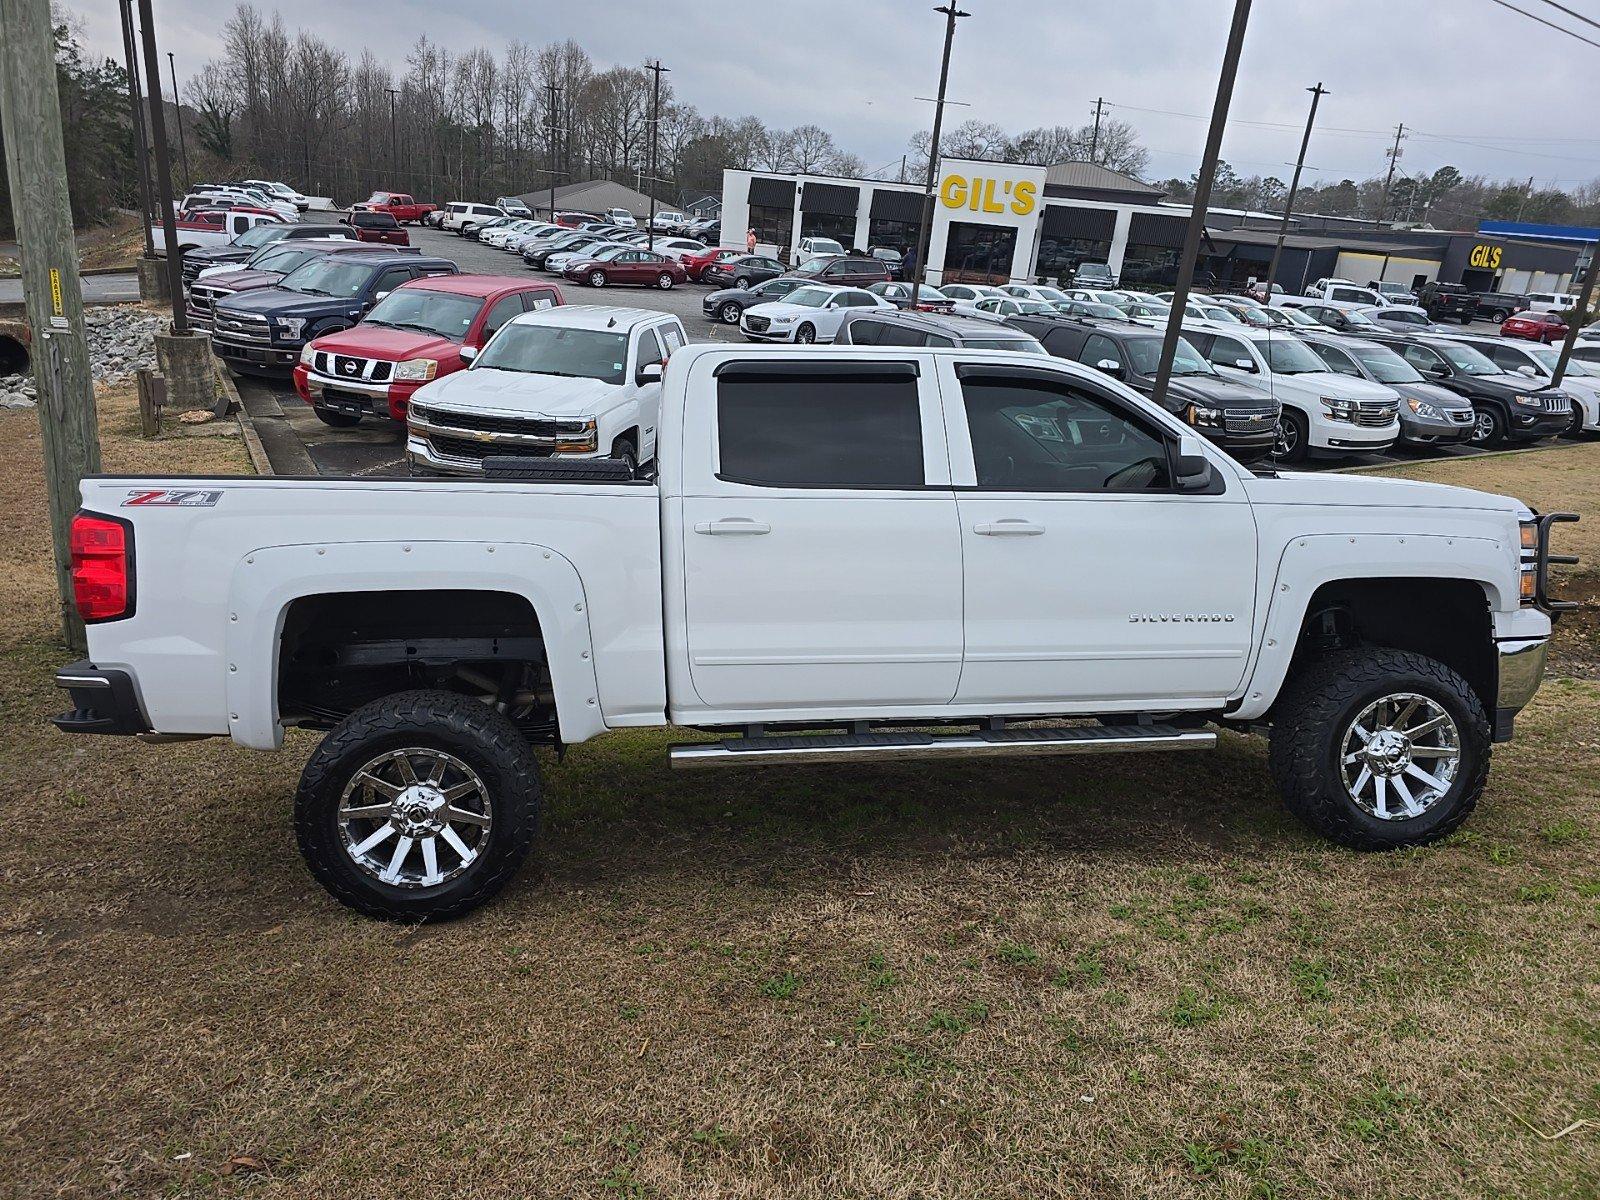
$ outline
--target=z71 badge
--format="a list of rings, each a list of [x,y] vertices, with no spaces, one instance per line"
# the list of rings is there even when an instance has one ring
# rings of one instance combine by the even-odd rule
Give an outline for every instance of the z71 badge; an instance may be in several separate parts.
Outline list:
[[[223,493],[219,490],[175,489],[138,489],[129,491],[127,498],[122,502],[122,507],[141,506],[189,506],[206,507],[215,506]]]

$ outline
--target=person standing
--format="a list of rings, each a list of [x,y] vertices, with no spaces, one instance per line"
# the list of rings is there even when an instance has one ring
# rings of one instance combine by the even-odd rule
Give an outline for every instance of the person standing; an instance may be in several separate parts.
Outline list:
[[[756,250],[757,240],[755,229],[751,228],[747,230],[746,242],[747,254],[754,255]]]

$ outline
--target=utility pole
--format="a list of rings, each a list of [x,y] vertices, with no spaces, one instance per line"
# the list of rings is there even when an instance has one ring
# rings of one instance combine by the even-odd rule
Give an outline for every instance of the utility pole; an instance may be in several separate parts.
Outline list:
[[[654,223],[656,212],[656,200],[654,190],[658,168],[658,153],[661,75],[670,71],[657,61],[647,68],[653,73],[651,132],[649,163],[649,174],[652,187],[649,210],[649,225],[647,231],[647,248],[653,251]]]
[[[1398,160],[1402,153],[1400,146],[1405,134],[1405,128],[1402,122],[1397,127],[1394,143],[1388,154],[1389,162],[1374,228],[1381,227],[1387,208],[1392,182],[1397,166]]]
[[[1193,276],[1218,162],[1251,6],[1251,0],[1235,0],[1235,7],[1227,42],[1202,162],[1197,177],[1191,218],[1187,231],[1153,391],[1150,398],[1159,406],[1164,403]]]
[[[972,15],[958,9],[954,0],[948,0],[945,4],[933,10],[946,16],[946,24],[939,80],[926,174],[921,227],[919,231],[915,264],[917,277],[909,282],[919,284],[927,280],[928,273],[928,261],[934,203],[934,195],[939,159],[943,112],[945,107],[948,76],[953,40],[957,20]]]
[[[72,224],[57,81],[52,16],[48,0],[8,0],[0,27],[0,118],[27,313],[36,337],[33,360],[63,636],[71,650],[87,652],[83,624],[75,609],[71,576],[70,525],[78,506],[81,477],[101,470],[96,414],[84,327],[77,251]]]
[[[1275,244],[1266,280],[1267,298],[1271,299],[1271,289],[1275,280],[1285,239],[1290,223],[1319,102],[1322,96],[1328,94],[1319,81],[1314,87],[1305,89],[1312,93],[1312,99],[1300,149],[1292,176],[1282,220]]]
[[[391,149],[390,174],[394,177],[391,186],[398,182],[398,165],[396,123],[396,98],[399,93],[397,89],[390,87],[386,89],[389,97],[391,136]]]
[[[1529,179],[1519,203],[1514,220],[1520,222],[1524,213],[1527,203],[1531,199],[1534,183],[1534,176],[1530,175]]]
[[[556,111],[557,101],[561,88],[552,80],[545,85],[548,97],[548,124],[547,128],[549,144],[549,220],[553,223],[555,219],[555,193],[557,173],[557,116]]]
[[[174,91],[174,112],[179,134],[181,158],[183,168],[186,193],[192,183],[192,177],[187,156],[186,140],[181,109],[181,102],[175,69],[175,60],[173,52],[168,52],[169,70]]]
[[[134,146],[134,156],[140,192],[142,224],[146,259],[154,259],[153,237],[151,230],[154,213],[149,172],[148,151],[134,27],[131,11],[132,0],[118,0],[119,14],[121,19],[130,106],[130,125]]]
[[[1103,97],[1097,98],[1094,108],[1094,121],[1089,158],[1091,163],[1097,162],[1097,151],[1104,105]]]
[[[181,278],[181,255],[179,251],[172,191],[170,155],[167,141],[159,75],[159,56],[155,39],[151,0],[138,0],[144,63],[148,95],[156,99],[150,106],[150,130],[156,165],[156,193],[163,230],[170,302],[173,316],[172,329],[173,335],[186,336],[189,332]]]
[[[906,175],[908,156],[903,153],[898,180],[903,185],[906,181]]]
[[[1591,243],[1590,248],[1590,262],[1576,308],[1568,313],[1568,327],[1553,375],[1550,386],[1559,387],[1566,373],[1582,320],[1592,314],[1591,304],[1594,298],[1596,279],[1600,274],[1600,243]]]

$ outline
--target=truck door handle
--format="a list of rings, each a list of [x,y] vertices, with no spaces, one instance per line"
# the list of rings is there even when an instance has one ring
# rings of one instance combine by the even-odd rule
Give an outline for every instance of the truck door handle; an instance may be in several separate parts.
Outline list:
[[[694,527],[696,533],[715,536],[720,535],[762,535],[770,533],[772,527],[767,523],[750,518],[738,517],[731,517],[712,521],[697,523]]]
[[[997,521],[979,523],[973,527],[976,534],[988,536],[1036,536],[1044,534],[1045,528],[1041,525],[1019,518],[1003,518]]]

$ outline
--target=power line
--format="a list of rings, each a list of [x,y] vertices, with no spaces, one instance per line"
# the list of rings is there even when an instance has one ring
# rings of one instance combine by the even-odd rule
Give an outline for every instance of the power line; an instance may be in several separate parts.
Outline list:
[[[1600,43],[1556,23],[1516,7],[1505,0],[1490,0],[1495,4],[1512,12],[1539,23],[1594,47],[1600,50]]]
[[[1600,22],[1590,18],[1553,0],[1542,0],[1548,5],[1582,22],[1600,30]]]

